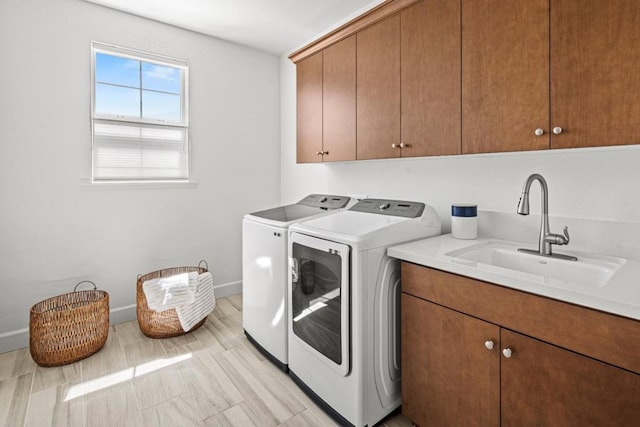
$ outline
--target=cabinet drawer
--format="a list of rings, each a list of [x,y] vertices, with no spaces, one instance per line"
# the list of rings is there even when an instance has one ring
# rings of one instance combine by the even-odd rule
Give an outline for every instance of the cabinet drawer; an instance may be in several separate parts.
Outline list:
[[[640,322],[630,319],[496,285],[409,263],[402,262],[402,291],[421,298],[565,348],[640,374]]]

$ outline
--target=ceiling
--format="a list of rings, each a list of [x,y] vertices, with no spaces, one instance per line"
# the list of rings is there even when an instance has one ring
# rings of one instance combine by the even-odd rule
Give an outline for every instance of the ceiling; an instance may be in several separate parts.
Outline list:
[[[85,0],[101,5],[233,42],[278,55],[290,53],[333,27],[381,2],[383,0],[179,0]]]

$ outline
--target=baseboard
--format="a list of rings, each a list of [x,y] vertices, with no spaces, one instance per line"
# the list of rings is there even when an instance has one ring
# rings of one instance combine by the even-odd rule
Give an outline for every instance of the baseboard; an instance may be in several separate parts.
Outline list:
[[[29,328],[25,328],[4,333],[0,333],[0,353],[3,353],[27,347],[29,346]],[[127,322],[136,319],[136,304],[110,309],[110,324],[117,324]],[[216,298],[222,298],[241,293],[242,291],[242,281],[236,281],[214,286],[214,290]]]
[[[0,353],[8,352],[11,351],[26,347],[28,347],[29,343],[29,329],[28,328],[12,331],[0,334]]]
[[[118,324],[137,319],[136,308],[136,304],[132,304],[127,306],[115,308],[110,309],[109,320],[111,325]]]
[[[231,282],[214,286],[214,292],[216,298],[222,298],[227,297],[233,295],[240,294],[242,291],[242,281],[234,281],[236,282]]]

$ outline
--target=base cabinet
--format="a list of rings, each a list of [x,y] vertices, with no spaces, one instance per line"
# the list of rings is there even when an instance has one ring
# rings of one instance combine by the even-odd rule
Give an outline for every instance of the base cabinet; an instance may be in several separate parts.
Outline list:
[[[479,281],[463,278],[463,286],[458,287],[456,276],[403,262],[401,324],[403,414],[419,426],[625,426],[637,423],[640,418],[640,374],[539,339],[529,335],[531,331],[524,325],[522,333],[509,329],[514,325],[507,316],[497,323],[492,312],[487,311],[488,322],[482,318],[484,308],[511,300],[499,298],[499,292],[517,292]],[[467,314],[462,306],[448,307],[441,304],[451,297],[457,301],[468,282],[477,282],[478,287],[491,287],[491,293],[478,292],[469,306],[473,315]],[[630,340],[637,339],[640,332],[640,322],[624,319],[632,324]],[[595,335],[609,328],[607,324],[591,325]],[[634,366],[636,354],[629,354],[629,364]],[[545,316],[545,320],[553,326],[554,316]],[[491,301],[481,301],[483,294],[492,296]],[[542,303],[528,304],[533,311]],[[525,294],[543,302],[546,298]],[[585,321],[577,317],[576,324]],[[605,346],[608,339],[603,334]]]
[[[618,368],[517,333],[503,329],[501,333],[501,347],[512,351],[510,358],[501,360],[501,414],[502,424],[510,426],[529,425],[624,426],[633,420],[640,421],[640,376]]]
[[[486,340],[499,341],[499,327],[404,293],[401,298],[401,321],[402,413],[419,426],[498,426],[500,417],[499,405],[500,393],[499,377],[500,361],[497,351],[489,351],[483,346]]]

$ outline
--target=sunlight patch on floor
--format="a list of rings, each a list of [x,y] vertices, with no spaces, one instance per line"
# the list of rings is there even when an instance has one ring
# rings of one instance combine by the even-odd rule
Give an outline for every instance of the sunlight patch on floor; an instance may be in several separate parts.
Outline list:
[[[186,353],[184,354],[170,358],[161,358],[148,362],[110,374],[91,380],[70,387],[65,397],[65,402],[115,385],[137,377],[139,377],[158,370],[192,358],[192,353]]]

